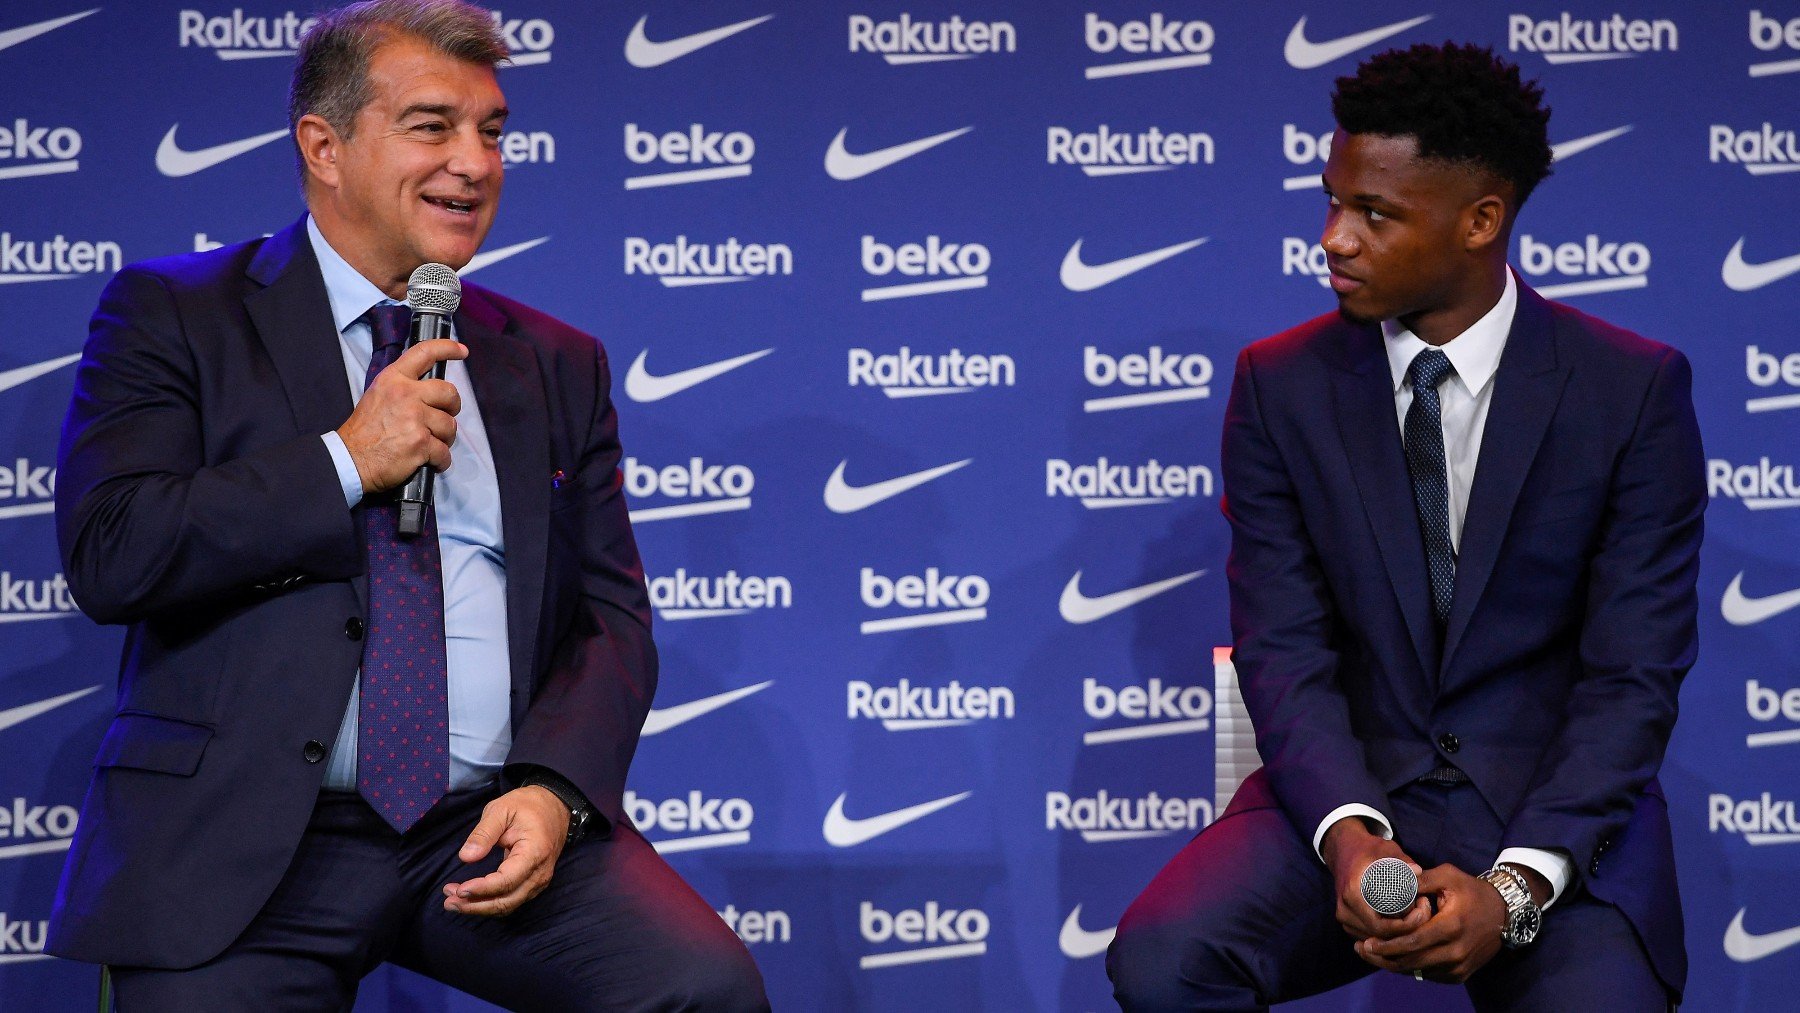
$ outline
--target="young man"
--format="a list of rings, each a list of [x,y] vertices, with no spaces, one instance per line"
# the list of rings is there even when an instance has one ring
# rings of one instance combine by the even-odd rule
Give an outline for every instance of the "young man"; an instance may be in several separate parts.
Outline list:
[[[1337,83],[1323,242],[1340,310],[1248,347],[1239,357],[1223,435],[1224,510],[1234,534],[1228,568],[1236,664],[1265,765],[1244,784],[1225,813],[1171,861],[1123,916],[1107,965],[1124,1008],[1248,1010],[1326,990],[1378,969],[1465,985],[1478,1010],[1666,1010],[1684,985],[1685,957],[1666,805],[1655,777],[1676,716],[1677,685],[1696,657],[1697,561],[1706,493],[1687,362],[1679,352],[1537,296],[1506,268],[1517,212],[1550,168],[1542,92],[1482,47],[1449,45],[1383,53]],[[1399,918],[1377,915],[1358,890],[1365,869],[1388,856],[1418,870],[1420,899]]]

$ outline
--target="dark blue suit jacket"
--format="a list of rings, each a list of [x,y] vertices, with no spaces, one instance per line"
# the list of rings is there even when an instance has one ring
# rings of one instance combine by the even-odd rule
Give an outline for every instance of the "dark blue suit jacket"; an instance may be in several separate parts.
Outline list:
[[[367,618],[361,508],[348,511],[322,434],[341,425],[353,408],[326,291],[302,221],[265,240],[129,266],[108,285],[93,319],[60,449],[56,523],[68,580],[79,606],[98,622],[128,624],[115,718],[104,737],[51,919],[48,949],[64,957],[127,965],[186,968],[215,956],[245,927],[281,879],[306,825],[326,768],[316,743],[332,745],[359,666],[362,644],[346,634],[348,620]],[[529,308],[467,283],[455,322],[495,457],[503,518],[513,737],[505,778],[534,763],[567,777],[613,820],[657,676],[649,604],[616,468],[620,457],[607,360],[596,340]]]
[[[1464,769],[1507,828],[1492,845],[1562,849],[1573,857],[1579,889],[1620,907],[1636,926],[1661,977],[1679,993],[1686,973],[1667,809],[1655,779],[1676,716],[1677,686],[1695,660],[1698,556],[1706,497],[1702,448],[1691,401],[1689,364],[1679,352],[1538,296],[1521,284],[1516,315],[1500,363],[1461,540],[1452,611],[1441,637],[1431,612],[1424,550],[1397,423],[1392,379],[1379,327],[1353,325],[1334,313],[1252,345],[1240,354],[1223,434],[1224,509],[1233,530],[1229,575],[1236,664],[1272,794],[1307,840],[1332,809],[1357,801],[1388,813],[1387,794],[1445,762]]]

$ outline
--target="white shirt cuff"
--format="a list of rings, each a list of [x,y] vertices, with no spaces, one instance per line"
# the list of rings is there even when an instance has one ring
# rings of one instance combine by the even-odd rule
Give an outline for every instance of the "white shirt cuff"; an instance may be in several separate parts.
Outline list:
[[[1541,874],[1549,884],[1551,893],[1542,909],[1547,910],[1552,906],[1571,880],[1573,873],[1572,859],[1562,852],[1532,848],[1512,847],[1502,850],[1495,864],[1510,863],[1526,867]]]
[[[1323,857],[1321,849],[1323,838],[1330,827],[1343,818],[1350,816],[1360,816],[1372,821],[1378,825],[1377,831],[1383,839],[1392,840],[1394,835],[1391,825],[1380,812],[1369,806],[1359,803],[1350,803],[1333,810],[1321,821],[1313,837],[1313,846],[1315,853],[1323,862]]]
[[[339,434],[335,430],[322,435],[322,439],[332,459],[347,506],[353,508],[359,503],[363,493],[362,482],[353,459]]]

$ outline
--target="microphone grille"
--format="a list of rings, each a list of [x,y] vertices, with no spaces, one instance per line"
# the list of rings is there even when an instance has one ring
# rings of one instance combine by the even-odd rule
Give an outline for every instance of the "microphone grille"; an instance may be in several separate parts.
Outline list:
[[[407,302],[414,312],[436,313],[446,316],[452,315],[460,304],[461,290],[460,281],[454,270],[440,263],[426,263],[414,270],[408,279]]]
[[[1384,915],[1398,915],[1409,909],[1417,898],[1418,877],[1405,862],[1397,858],[1385,857],[1370,864],[1361,878],[1361,893],[1371,908]]]

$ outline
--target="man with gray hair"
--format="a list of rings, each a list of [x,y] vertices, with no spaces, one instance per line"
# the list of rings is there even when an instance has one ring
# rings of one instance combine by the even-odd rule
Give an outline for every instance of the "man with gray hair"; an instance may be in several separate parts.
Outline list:
[[[531,308],[466,284],[448,337],[406,346],[408,277],[423,264],[466,266],[492,226],[503,174],[498,144],[507,109],[493,69],[508,53],[488,14],[460,0],[374,0],[323,13],[300,45],[289,107],[308,215],[265,240],[129,266],[109,283],[93,319],[59,453],[57,532],[71,588],[94,620],[128,625],[116,714],[105,735],[51,920],[49,951],[108,966],[123,1010],[349,1009],[361,977],[387,960],[507,1007],[531,1009],[766,1010],[761,980],[743,944],[631,826],[621,806],[625,776],[656,685],[649,602],[617,471],[621,455],[606,355],[596,340]],[[438,472],[435,499],[414,537],[397,530],[399,486],[425,465]]]

